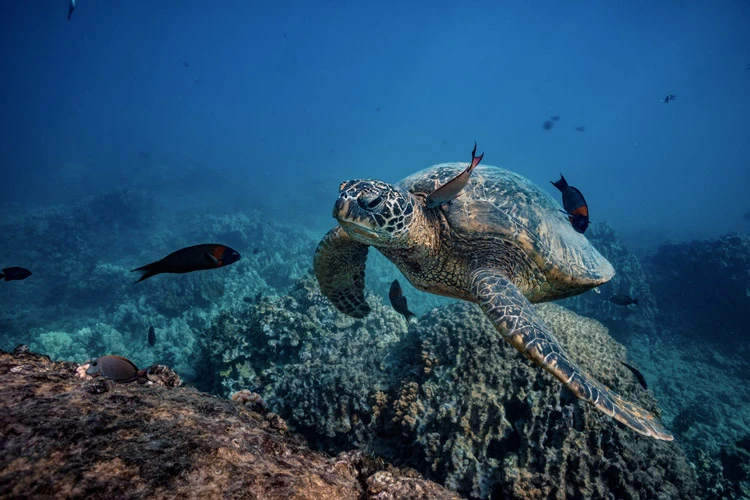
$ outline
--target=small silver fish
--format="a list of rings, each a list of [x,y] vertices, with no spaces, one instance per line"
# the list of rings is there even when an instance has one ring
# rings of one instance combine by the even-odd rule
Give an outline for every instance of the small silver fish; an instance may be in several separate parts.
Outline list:
[[[434,208],[450,201],[456,197],[467,184],[474,169],[480,162],[484,156],[483,152],[479,157],[475,156],[477,147],[476,141],[472,153],[472,160],[465,170],[452,179],[436,189],[427,196],[426,201],[427,208]]]

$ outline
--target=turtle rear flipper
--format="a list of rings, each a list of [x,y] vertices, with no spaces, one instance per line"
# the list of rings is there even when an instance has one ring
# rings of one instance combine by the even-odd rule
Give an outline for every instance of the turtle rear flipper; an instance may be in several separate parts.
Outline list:
[[[654,415],[634,404],[623,399],[600,382],[589,375],[573,362],[554,336],[536,314],[531,304],[516,286],[495,269],[479,269],[472,274],[471,289],[483,311],[493,323],[495,327],[509,343],[533,362],[552,374],[561,381],[579,398],[591,404],[604,413],[641,434],[665,441],[673,441],[673,436]]]
[[[320,285],[321,291],[333,304],[341,312],[355,318],[363,318],[372,310],[364,297],[366,260],[369,246],[352,240],[341,227],[337,226],[326,234],[317,247],[314,258],[314,271]]]

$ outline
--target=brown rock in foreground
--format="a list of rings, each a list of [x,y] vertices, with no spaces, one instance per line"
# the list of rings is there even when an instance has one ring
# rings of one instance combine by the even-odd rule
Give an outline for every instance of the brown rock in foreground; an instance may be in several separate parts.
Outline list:
[[[75,377],[76,364],[51,362],[47,357],[26,353],[10,354],[0,350],[0,498],[80,498],[97,496],[103,498],[165,498],[359,499],[372,498],[427,499],[452,499],[460,497],[410,470],[400,470],[354,451],[332,458],[310,450],[300,438],[288,434],[277,415],[253,412],[240,404],[183,387],[171,388],[154,384],[116,384],[103,380],[83,381]]]

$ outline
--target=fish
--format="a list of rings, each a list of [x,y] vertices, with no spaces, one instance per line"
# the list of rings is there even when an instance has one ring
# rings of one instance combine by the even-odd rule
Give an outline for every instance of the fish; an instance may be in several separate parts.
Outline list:
[[[575,187],[569,186],[562,174],[558,182],[550,181],[560,192],[561,190],[564,210],[560,211],[567,215],[572,226],[576,231],[582,234],[585,232],[589,224],[589,212],[587,204],[581,192]]]
[[[638,304],[638,299],[634,299],[627,295],[623,294],[617,294],[610,297],[610,302],[622,306],[626,306],[632,304]]]
[[[744,220],[746,220],[750,221],[750,211],[749,211],[744,214]]]
[[[146,377],[147,369],[139,370],[133,362],[124,357],[112,355],[108,355],[97,358],[90,362],[89,366],[86,370],[86,374],[93,376],[102,376],[119,383],[129,383]]]
[[[76,7],[76,0],[69,0],[69,9],[67,17],[67,18],[70,22],[71,16]]]
[[[550,118],[551,120],[556,122],[559,121],[560,117],[556,115],[555,116],[551,116]]]
[[[155,345],[156,341],[155,329],[154,328],[152,324],[149,328],[148,333],[148,344],[153,347]]]
[[[545,131],[551,130],[554,126],[554,121],[550,120],[546,120],[548,121],[543,122],[542,127]]]
[[[160,260],[132,270],[131,272],[139,271],[144,273],[136,283],[161,273],[175,273],[179,274],[202,270],[214,269],[226,266],[238,261],[241,257],[238,252],[227,246],[219,244],[203,244],[183,248],[172,253]]]
[[[668,103],[676,99],[676,96],[673,94],[668,94],[663,100],[664,103]]]
[[[627,363],[621,362],[622,366],[623,365],[631,371],[634,375],[639,383],[644,389],[648,389],[646,380],[642,373],[637,369]]]
[[[6,281],[19,280],[23,280],[29,277],[32,273],[27,269],[20,267],[11,267],[7,268],[3,268],[0,274],[0,279],[4,279]]]
[[[577,126],[579,127],[575,127],[575,130],[581,132],[585,132],[586,129],[585,126]]]
[[[408,310],[406,297],[403,296],[402,289],[398,280],[394,280],[390,286],[389,297],[392,307],[399,313],[403,315],[408,323],[412,318],[416,318],[416,315]]]
[[[474,169],[483,159],[484,153],[477,157],[476,152],[477,146],[475,142],[472,154],[472,160],[465,170],[447,182],[430,193],[426,199],[426,204],[428,208],[434,208],[450,201],[460,194],[461,190],[466,186]]]

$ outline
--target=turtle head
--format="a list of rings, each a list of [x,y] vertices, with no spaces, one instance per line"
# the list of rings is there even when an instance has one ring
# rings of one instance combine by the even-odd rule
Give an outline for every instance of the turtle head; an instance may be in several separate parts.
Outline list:
[[[416,209],[416,200],[413,195],[403,188],[375,180],[351,180],[340,184],[339,195],[333,210],[333,216],[352,239],[361,243],[374,246],[408,246],[413,219]]]

